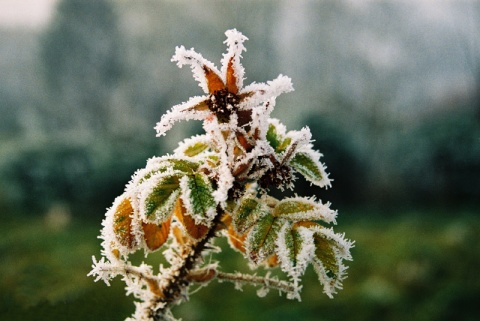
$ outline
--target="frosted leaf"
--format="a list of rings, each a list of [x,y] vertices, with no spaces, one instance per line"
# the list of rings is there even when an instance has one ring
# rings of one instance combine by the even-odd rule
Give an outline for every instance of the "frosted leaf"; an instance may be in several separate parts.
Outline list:
[[[158,177],[158,175],[170,175],[179,174],[177,175],[191,174],[198,169],[199,163],[193,161],[189,158],[184,156],[176,157],[165,156],[163,157],[154,157],[148,160],[145,168],[137,171],[133,176],[127,187],[128,190],[135,192],[142,189],[140,185],[146,183],[154,176]]]
[[[139,199],[140,199],[140,215],[144,221],[154,223],[160,223],[166,221],[173,211],[174,205],[180,194],[180,190],[179,186],[180,182],[180,175],[174,174],[167,175],[163,173],[160,173],[155,175],[142,186]]]
[[[171,222],[171,217],[166,220],[166,221],[159,224],[151,223],[142,223],[143,237],[144,245],[144,249],[153,252],[160,248],[167,240],[169,235]]]
[[[341,258],[347,260],[351,260],[352,258],[350,253],[350,249],[354,246],[354,242],[349,240],[345,238],[344,234],[335,233],[332,228],[326,228],[321,226],[317,224],[309,228],[317,235],[320,235],[325,238],[332,241],[333,245],[334,244],[338,254]]]
[[[282,123],[281,123],[279,119],[273,118],[269,118],[268,121],[269,125],[271,125],[274,127],[276,134],[279,138],[284,139],[287,133],[287,131],[286,126]]]
[[[314,269],[318,276],[320,282],[323,286],[323,291],[329,298],[333,298],[333,295],[337,293],[336,289],[342,289],[343,287],[342,282],[345,277],[347,268],[340,262],[337,262],[338,266],[338,274],[333,277],[329,275],[330,271],[327,271],[322,261],[315,258],[312,262]]]
[[[108,210],[102,223],[103,227],[101,233],[103,252],[110,261],[118,260],[121,255],[124,256],[136,251],[140,242],[139,240],[142,234],[139,224],[137,223],[139,214],[132,201],[135,198],[133,194],[126,192],[115,199],[112,205]]]
[[[311,144],[312,136],[309,127],[305,127],[298,131],[294,130],[288,132],[285,138],[290,140],[291,141],[297,145],[296,149],[299,150],[304,150],[313,151],[313,145]],[[320,153],[319,159],[322,155]]]
[[[194,219],[197,225],[202,224],[210,226],[211,222],[215,216],[216,212],[216,203],[213,196],[213,190],[210,182],[207,176],[202,173],[195,173],[195,174],[182,177],[180,182],[181,192],[181,197],[188,214]]]
[[[206,68],[210,69],[209,70],[217,75],[220,75],[220,73],[213,63],[207,60],[200,54],[194,51],[194,49],[186,50],[184,46],[179,46],[181,47],[176,47],[176,51],[174,56],[172,57],[172,61],[177,63],[180,68],[184,65],[190,65],[194,76],[194,79],[198,81],[200,86],[204,91],[207,95],[209,93],[209,89],[206,74],[205,76]]]
[[[344,235],[334,233],[332,229],[328,229],[316,224],[305,227],[313,233],[313,237],[316,249],[314,258],[312,264],[319,278],[320,283],[322,283],[324,287],[324,291],[330,298],[336,291],[336,289],[341,289],[343,280],[346,276],[346,268],[343,264],[343,260],[351,260],[350,249],[353,245],[353,242],[345,239]]]
[[[317,202],[312,198],[296,197],[286,198],[278,202],[273,212],[275,216],[282,217],[289,220],[298,221],[308,221],[321,220],[328,223],[335,223],[335,219],[337,215],[337,212],[329,208],[330,203],[324,204]]]
[[[194,172],[198,168],[199,164],[188,157],[182,156],[174,156],[176,157],[168,156],[164,156],[162,157],[156,157],[150,158],[147,162],[145,169],[147,171],[156,172],[154,171],[162,172],[168,174],[168,173],[172,174],[176,171],[178,171],[190,174]]]
[[[175,216],[179,223],[180,228],[185,232],[179,231],[175,226],[173,230],[176,241],[181,245],[185,245],[188,241],[185,236],[187,235],[194,239],[201,239],[207,234],[209,230],[209,226],[202,224],[198,224],[192,216],[187,211],[183,204],[182,198],[179,198],[175,207]]]
[[[175,106],[160,118],[162,119],[156,124],[155,129],[157,132],[157,137],[165,135],[167,131],[171,129],[174,123],[183,120],[200,120],[204,119],[210,115],[210,111],[206,110],[195,110],[195,106],[197,106],[203,102],[208,97],[204,96],[198,96],[190,98],[187,102]]]
[[[255,224],[260,217],[267,214],[265,210],[260,202],[255,196],[251,195],[245,195],[238,203],[232,214],[233,226],[237,232],[242,233],[246,232],[251,226]]]
[[[241,109],[250,109],[254,107],[264,108],[266,106],[261,106],[265,102],[274,103],[274,101],[270,101],[270,99],[277,97],[281,94],[290,92],[294,90],[293,85],[290,78],[286,76],[280,75],[275,79],[266,83],[253,83],[245,87],[241,92],[253,92],[254,94],[241,105]],[[269,114],[264,115],[268,118]]]
[[[229,64],[232,64],[231,68],[233,69],[235,78],[235,84],[237,89],[243,88],[244,73],[244,69],[240,62],[241,55],[243,51],[247,51],[243,44],[244,41],[248,40],[248,38],[236,30],[237,29],[226,30],[225,34],[227,38],[224,42],[228,46],[227,53],[223,55],[222,64],[221,75],[228,75],[228,70]],[[228,79],[224,80],[228,83]]]
[[[297,228],[293,228],[292,224],[286,222],[282,227],[279,233],[276,242],[276,252],[279,258],[282,271],[283,271],[293,278],[296,282],[303,273],[313,257],[315,249],[312,236],[313,232],[303,227]]]
[[[267,258],[275,254],[275,243],[279,232],[283,222],[267,212],[263,217],[260,217],[248,233],[245,244],[248,256],[253,263],[257,265],[262,263]]]
[[[211,136],[204,134],[206,135],[199,135],[188,138],[181,142],[179,145],[174,151],[175,154],[183,155],[189,157],[194,157],[208,150],[211,146]]]
[[[266,139],[270,145],[277,153],[284,152],[291,143],[291,138],[285,138],[286,133],[286,129],[284,125],[280,123],[277,119],[269,119],[268,124],[267,130],[265,133]]]
[[[318,152],[307,147],[305,148],[299,147],[296,152],[295,155],[291,158],[290,163],[294,169],[305,177],[311,183],[320,187],[331,187],[331,182],[326,171],[325,165],[318,160],[323,155]]]

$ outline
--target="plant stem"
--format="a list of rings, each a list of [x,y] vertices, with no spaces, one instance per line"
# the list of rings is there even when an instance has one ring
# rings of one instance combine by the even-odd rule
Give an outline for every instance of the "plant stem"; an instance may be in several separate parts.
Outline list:
[[[266,277],[260,277],[252,275],[245,274],[239,273],[233,273],[217,272],[216,276],[219,280],[223,280],[234,283],[240,282],[241,283],[264,286],[264,287],[273,289],[278,290],[285,293],[291,293],[295,291],[295,289],[293,285],[286,281],[283,281]]]
[[[191,282],[187,280],[191,270],[195,268],[196,264],[201,257],[203,251],[208,248],[208,244],[215,235],[223,211],[219,206],[217,209],[217,213],[206,236],[202,239],[188,248],[182,264],[175,270],[171,272],[171,277],[166,286],[161,289],[162,294],[157,301],[157,303],[164,303],[163,307],[153,312],[152,316],[155,321],[160,321],[173,303],[178,302],[190,283]]]

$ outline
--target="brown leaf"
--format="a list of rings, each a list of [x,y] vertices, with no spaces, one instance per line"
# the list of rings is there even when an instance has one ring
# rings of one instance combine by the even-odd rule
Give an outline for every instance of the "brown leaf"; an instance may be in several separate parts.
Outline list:
[[[168,220],[158,225],[153,223],[142,223],[142,226],[144,234],[144,239],[147,246],[149,250],[154,251],[161,247],[167,240],[170,229],[171,217]]]
[[[210,94],[214,94],[217,91],[225,88],[225,85],[219,75],[218,75],[212,70],[206,66],[203,66],[203,68],[207,82],[208,90]]]
[[[150,291],[160,298],[164,298],[164,295],[160,288],[158,283],[156,280],[147,278],[146,281],[148,284]]]
[[[250,109],[246,109],[244,110],[239,110],[237,111],[238,121],[238,127],[244,127],[244,128],[247,132],[250,131],[250,124],[252,120],[252,110]]]
[[[226,74],[226,85],[228,92],[235,94],[239,93],[238,92],[237,79],[233,65],[233,61],[234,57],[231,57],[228,63]]]
[[[212,268],[202,268],[204,269],[193,270],[188,274],[187,279],[189,281],[200,283],[207,282],[213,279],[217,274],[216,270]]]
[[[242,146],[245,151],[249,152],[252,148],[253,146],[249,143],[247,139],[242,133],[238,132],[236,132],[236,136],[238,143]]]
[[[248,169],[250,168],[250,164],[241,164],[235,168],[232,174],[236,177],[237,176],[244,172]]]
[[[134,211],[129,198],[124,198],[116,208],[113,220],[114,220],[114,225],[113,227],[115,235],[119,243],[131,250],[136,244],[135,238],[132,232],[132,215]]]
[[[185,207],[183,205],[183,201],[179,198],[175,206],[174,212],[179,222],[184,226],[186,231],[191,238],[196,239],[201,239],[208,233],[209,229],[207,226],[200,224],[197,225],[191,215],[187,215]]]
[[[196,111],[204,111],[209,109],[207,102],[207,100],[204,100],[191,107],[187,108],[183,110],[182,111],[182,112],[195,110]]]

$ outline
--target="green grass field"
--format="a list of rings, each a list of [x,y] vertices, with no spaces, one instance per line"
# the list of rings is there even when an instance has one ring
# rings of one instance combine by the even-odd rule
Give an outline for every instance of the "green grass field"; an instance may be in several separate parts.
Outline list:
[[[346,320],[480,320],[480,279],[477,274],[480,269],[480,213],[475,211],[452,212],[427,210],[406,212],[380,216],[362,216],[358,213],[341,212],[339,225],[335,230],[346,232],[347,237],[356,241],[353,251],[354,262],[349,262],[349,276],[342,291],[332,300],[323,294],[314,272],[310,269],[305,276],[302,302],[290,301],[272,291],[264,298],[257,298],[254,288],[246,286],[242,292],[235,290],[233,284],[213,282],[192,296],[190,301],[174,309],[174,313],[185,321],[217,320],[222,321],[271,320],[281,321]],[[4,219],[0,229],[0,320],[123,320],[133,312],[133,298],[125,296],[122,282],[118,279],[109,287],[86,276],[91,266],[91,255],[99,256],[100,247],[98,238],[100,224],[75,220],[62,228],[55,227],[42,218],[25,218],[18,219]],[[247,270],[239,254],[229,251],[220,255],[224,271]]]

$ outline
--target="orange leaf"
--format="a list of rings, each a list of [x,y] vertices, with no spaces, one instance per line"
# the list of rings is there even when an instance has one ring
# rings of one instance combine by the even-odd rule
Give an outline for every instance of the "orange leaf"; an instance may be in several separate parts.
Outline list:
[[[112,249],[112,253],[118,260],[120,257],[120,253],[118,249]]]
[[[183,201],[179,198],[175,207],[174,212],[176,216],[180,223],[184,226],[187,233],[194,239],[201,239],[208,233],[209,229],[207,226],[201,224],[197,225],[191,215],[187,215],[185,207],[183,205]]]
[[[173,225],[172,231],[173,235],[178,243],[181,245],[185,245],[187,242],[186,235],[185,237],[184,233],[181,228],[176,225],[174,227]]]
[[[238,92],[237,82],[237,78],[235,74],[235,71],[233,67],[233,58],[235,57],[231,57],[228,63],[226,74],[226,85],[228,92],[235,94],[239,93]]]
[[[149,250],[154,251],[161,247],[167,240],[170,229],[171,217],[168,220],[158,225],[153,223],[142,223],[142,227],[143,229],[145,242]]]
[[[244,244],[246,239],[247,233],[246,233],[242,235],[238,234],[233,227],[234,226],[229,226],[227,233],[228,235],[228,239],[229,243],[232,248],[237,250],[244,254],[246,253],[245,244]]]
[[[146,281],[148,284],[150,291],[160,298],[164,298],[164,295],[159,286],[158,282],[155,280],[147,278]]]
[[[265,264],[268,266],[266,267],[272,268],[278,266],[279,262],[278,257],[275,253],[275,255],[271,256],[270,257],[266,259]]]
[[[132,233],[132,215],[134,211],[129,198],[124,198],[117,207],[113,218],[114,222],[114,232],[117,239],[120,244],[130,249],[132,249],[136,244],[134,235]]]
[[[228,227],[230,226],[232,222],[232,218],[230,214],[225,212],[222,216],[221,218],[221,222],[226,226]]]
[[[203,66],[203,68],[207,82],[208,90],[210,94],[214,94],[217,91],[225,88],[225,85],[219,75],[216,74],[216,73],[206,66]]]

